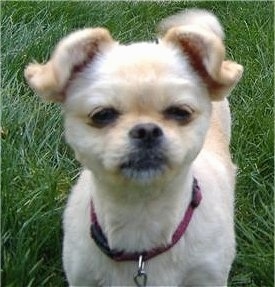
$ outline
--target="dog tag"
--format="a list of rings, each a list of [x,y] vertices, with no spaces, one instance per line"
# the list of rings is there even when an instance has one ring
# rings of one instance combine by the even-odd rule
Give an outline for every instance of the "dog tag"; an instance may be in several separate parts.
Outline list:
[[[146,287],[147,285],[147,275],[144,269],[144,265],[143,256],[141,255],[139,256],[138,269],[137,273],[134,277],[134,281],[137,287]]]
[[[147,275],[144,271],[144,273],[136,274],[134,277],[134,281],[137,287],[146,287],[147,285]]]

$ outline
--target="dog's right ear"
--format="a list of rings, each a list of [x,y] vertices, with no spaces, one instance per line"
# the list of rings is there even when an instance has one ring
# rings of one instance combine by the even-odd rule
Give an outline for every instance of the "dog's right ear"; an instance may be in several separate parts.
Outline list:
[[[32,63],[27,66],[24,72],[25,77],[30,86],[45,100],[56,102],[63,102],[65,99],[65,90],[69,81],[75,72],[79,71],[92,61],[95,56],[101,53],[106,49],[115,43],[108,31],[103,28],[88,28],[74,32],[61,40],[54,51],[50,60],[45,64]]]
[[[222,27],[216,17],[208,11],[195,9],[191,9],[165,19],[160,25],[159,28],[163,42],[177,47],[187,59],[194,70],[205,84],[212,100],[222,100],[231,91],[241,78],[243,71],[243,67],[235,62],[229,60],[225,60],[225,49],[223,41],[224,35]]]

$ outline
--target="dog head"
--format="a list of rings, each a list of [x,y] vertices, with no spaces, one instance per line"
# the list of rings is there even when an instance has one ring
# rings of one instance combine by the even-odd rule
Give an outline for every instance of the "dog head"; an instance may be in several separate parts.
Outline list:
[[[242,73],[242,67],[233,61],[224,61],[225,51],[223,43],[223,31],[215,16],[205,11],[191,10],[165,20],[160,26],[161,37],[158,44],[145,42],[126,45],[121,45],[113,40],[108,31],[102,28],[88,29],[77,31],[64,38],[57,46],[50,60],[45,65],[31,64],[25,69],[25,77],[32,88],[45,99],[62,103],[65,113],[65,131],[67,141],[74,150],[79,161],[102,180],[129,182],[140,184],[169,180],[172,176],[181,172],[189,166],[201,149],[207,130],[211,113],[211,101],[222,100],[238,82]]]

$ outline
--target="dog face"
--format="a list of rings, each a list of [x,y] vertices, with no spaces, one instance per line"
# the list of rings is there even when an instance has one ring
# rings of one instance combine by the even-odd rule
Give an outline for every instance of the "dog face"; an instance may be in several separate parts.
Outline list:
[[[206,12],[193,12],[187,17],[188,23],[179,23],[177,19],[171,19],[162,25],[163,35],[159,44],[151,43],[139,43],[126,46],[117,44],[105,29],[85,29],[71,34],[59,43],[50,61],[44,65],[34,64],[27,67],[25,75],[30,85],[45,98],[63,103],[65,114],[65,125],[66,139],[74,150],[79,161],[85,166],[93,171],[97,178],[107,181],[133,182],[139,184],[170,180],[172,176],[184,171],[199,153],[207,130],[211,112],[211,100],[220,100],[231,90],[238,81],[242,72],[242,67],[234,62],[224,60],[224,47],[222,41],[222,30],[214,16]]]
[[[115,45],[108,51],[102,55],[91,65],[85,68],[74,80],[68,90],[65,105],[65,127],[67,140],[74,149],[80,162],[97,173],[101,174],[106,172],[116,176],[144,183],[178,171],[183,165],[189,165],[198,153],[202,145],[210,115],[210,100],[206,89],[200,79],[192,70],[187,62],[177,51],[160,44],[141,43],[128,46]]]

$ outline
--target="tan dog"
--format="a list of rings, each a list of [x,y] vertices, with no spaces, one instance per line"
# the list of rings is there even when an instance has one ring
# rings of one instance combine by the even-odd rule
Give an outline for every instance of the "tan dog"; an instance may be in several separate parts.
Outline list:
[[[121,45],[113,40],[108,31],[102,28],[84,29],[71,34],[59,43],[50,60],[45,65],[31,64],[25,69],[25,76],[31,87],[45,99],[62,103],[64,109],[66,138],[84,169],[70,196],[64,215],[64,237],[63,260],[66,273],[70,286],[145,286],[225,286],[235,253],[235,244],[233,218],[234,187],[235,169],[229,152],[230,132],[230,113],[226,97],[242,76],[242,67],[236,63],[224,60],[225,53],[222,28],[214,15],[202,10],[188,10],[165,20],[160,26],[161,37],[158,43],[145,42],[128,45]]]

